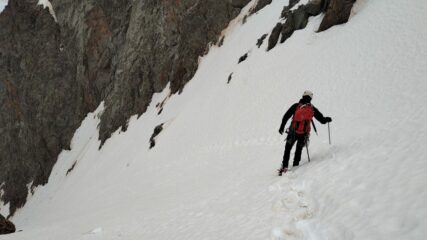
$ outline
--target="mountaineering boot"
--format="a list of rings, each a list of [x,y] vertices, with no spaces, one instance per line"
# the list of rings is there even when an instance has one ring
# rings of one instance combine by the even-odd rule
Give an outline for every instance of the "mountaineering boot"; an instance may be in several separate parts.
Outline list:
[[[281,176],[282,176],[282,174],[287,172],[289,170],[286,168],[281,168],[279,169],[278,170],[278,175]]]

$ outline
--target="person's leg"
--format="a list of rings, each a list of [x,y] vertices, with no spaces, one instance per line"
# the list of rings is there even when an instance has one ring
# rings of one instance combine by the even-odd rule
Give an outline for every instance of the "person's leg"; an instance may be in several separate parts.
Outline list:
[[[284,154],[282,164],[282,169],[287,168],[288,168],[288,164],[290,156],[290,153],[292,148],[295,143],[295,136],[293,136],[290,134],[288,134],[287,140],[286,142]]]
[[[302,150],[305,145],[305,136],[303,135],[297,135],[296,138],[297,144],[295,153],[294,157],[293,166],[298,166],[301,159]]]

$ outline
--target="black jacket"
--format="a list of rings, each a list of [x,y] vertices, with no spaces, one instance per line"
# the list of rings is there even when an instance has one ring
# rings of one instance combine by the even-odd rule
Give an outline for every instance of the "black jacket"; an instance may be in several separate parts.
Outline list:
[[[282,133],[287,122],[294,114],[299,104],[305,104],[309,103],[311,104],[309,99],[305,98],[302,98],[299,102],[292,105],[287,111],[283,117],[281,125],[279,131]],[[325,124],[328,122],[328,118],[324,117],[322,113],[316,108],[312,105],[313,106],[314,114],[314,118],[316,118],[320,123]]]

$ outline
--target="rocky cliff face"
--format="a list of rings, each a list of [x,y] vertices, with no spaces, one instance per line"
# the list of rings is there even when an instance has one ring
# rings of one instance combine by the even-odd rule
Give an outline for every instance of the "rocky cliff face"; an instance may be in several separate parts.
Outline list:
[[[37,5],[37,0],[9,0],[9,4],[0,16],[0,186],[3,193],[1,197],[2,201],[10,204],[10,214],[25,203],[29,187],[45,184],[60,151],[69,148],[72,135],[88,112],[93,111],[104,99],[106,106],[100,128],[100,135],[103,142],[119,127],[126,128],[127,119],[132,115],[144,113],[154,93],[160,91],[170,82],[172,93],[180,92],[196,71],[198,57],[206,52],[209,44],[217,41],[220,32],[249,0],[156,0],[138,1],[124,0],[120,1],[106,0],[51,0],[57,19],[57,23],[47,9]]]
[[[60,27],[53,20],[51,15],[33,0],[13,0],[0,16],[0,152],[0,181],[3,192],[2,200],[10,204],[11,212],[24,204],[28,192],[27,185],[31,183],[35,186],[46,183],[51,169],[60,150],[69,147],[70,137],[84,115],[89,109],[80,98],[84,90],[75,78],[76,72],[72,56],[60,51],[60,47],[62,40]]]
[[[230,20],[239,12],[239,8],[235,8],[227,1],[218,2],[214,0],[197,1],[191,0],[183,1],[138,1],[131,10],[128,27],[124,40],[125,44],[121,45],[117,56],[118,62],[115,66],[110,94],[106,98],[106,109],[102,117],[100,132],[101,140],[105,141],[113,131],[120,127],[126,130],[126,122],[131,114],[142,114],[146,109],[154,92],[160,92],[170,81],[171,93],[180,92],[185,84],[191,79],[197,68],[197,58],[205,53],[208,48],[208,43],[216,42],[219,36],[220,31],[225,28]]]

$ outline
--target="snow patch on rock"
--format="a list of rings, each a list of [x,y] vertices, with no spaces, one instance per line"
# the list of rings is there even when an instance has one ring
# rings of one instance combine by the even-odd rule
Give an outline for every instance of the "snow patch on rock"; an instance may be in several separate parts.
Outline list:
[[[42,5],[44,8],[48,8],[50,13],[54,19],[56,23],[57,21],[58,23],[57,18],[55,12],[51,3],[49,0],[39,0],[38,5]]]

